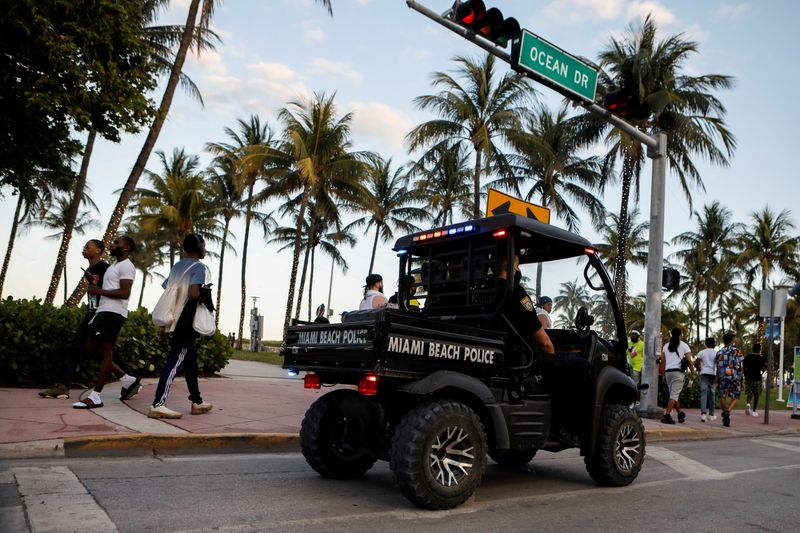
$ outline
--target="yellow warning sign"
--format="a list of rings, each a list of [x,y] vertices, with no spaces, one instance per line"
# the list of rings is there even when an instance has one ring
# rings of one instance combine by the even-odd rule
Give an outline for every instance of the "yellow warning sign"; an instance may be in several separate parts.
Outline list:
[[[486,216],[494,216],[509,213],[529,217],[544,223],[549,223],[550,219],[550,209],[528,202],[527,202],[490,188],[488,192]]]

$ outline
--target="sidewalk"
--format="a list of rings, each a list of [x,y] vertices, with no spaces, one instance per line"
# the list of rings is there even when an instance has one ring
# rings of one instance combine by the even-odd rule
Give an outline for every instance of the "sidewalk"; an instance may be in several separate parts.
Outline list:
[[[157,379],[144,379],[141,392],[133,399],[124,403],[119,400],[119,383],[109,384],[103,391],[104,407],[91,411],[72,409],[72,404],[79,399],[82,390],[72,390],[69,400],[41,399],[35,389],[0,388],[0,458],[85,456],[94,455],[173,453],[191,451],[276,451],[299,449],[299,428],[307,406],[331,389],[310,390],[303,388],[302,379],[289,377],[285,371],[275,365],[233,360],[217,377],[202,379],[199,384],[204,400],[214,404],[214,409],[207,414],[192,417],[185,382],[181,376],[176,379],[170,392],[168,406],[184,414],[182,419],[166,421],[147,418],[147,411],[153,399]],[[665,425],[654,419],[644,421],[648,441],[728,438],[800,432],[800,421],[790,419],[791,410],[771,411],[769,425],[763,424],[763,412],[759,418],[747,417],[743,411],[733,412],[730,428],[723,428],[720,415],[716,421],[703,423],[699,419],[699,409],[688,409],[685,424]]]

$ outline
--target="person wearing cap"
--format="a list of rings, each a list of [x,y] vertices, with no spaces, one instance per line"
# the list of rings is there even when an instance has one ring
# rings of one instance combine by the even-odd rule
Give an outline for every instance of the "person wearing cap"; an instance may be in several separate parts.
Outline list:
[[[325,316],[326,307],[324,303],[318,306],[316,310],[316,317],[313,323],[320,324],[326,324],[330,323],[329,319]]]
[[[417,291],[416,279],[414,275],[408,274],[406,277],[406,282],[408,289],[409,296],[407,302],[407,309],[411,311],[420,311],[420,302],[414,297]],[[398,293],[394,293],[389,299],[388,302],[389,306],[396,306],[399,304],[398,299]]]
[[[632,369],[632,377],[637,385],[639,384],[643,365],[644,345],[640,332],[636,330],[632,330],[630,333],[630,342],[628,348],[629,356]]]
[[[552,311],[553,303],[551,298],[547,296],[541,296],[536,305],[536,313],[544,329],[548,329],[552,328],[552,321],[549,313]]]
[[[366,278],[366,280],[364,296],[359,305],[359,310],[365,310],[381,308],[386,306],[388,301],[383,292],[384,288],[382,275],[376,274],[369,274]]]

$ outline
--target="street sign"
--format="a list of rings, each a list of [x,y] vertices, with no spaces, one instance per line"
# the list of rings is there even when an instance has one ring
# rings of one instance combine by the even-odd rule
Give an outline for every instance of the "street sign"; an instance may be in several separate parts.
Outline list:
[[[490,188],[487,197],[487,208],[486,212],[487,216],[492,216],[509,213],[525,216],[549,224],[550,220],[550,209],[538,205],[524,201],[501,192],[495,189]]]
[[[527,30],[523,30],[520,39],[514,41],[510,58],[512,69],[532,75],[536,80],[541,82],[566,96],[578,97],[594,104],[598,74],[596,69],[585,62],[571,55]]]
[[[774,317],[785,317],[787,308],[788,292],[786,289],[765,289],[760,292],[760,297],[759,316],[766,318],[771,316]]]

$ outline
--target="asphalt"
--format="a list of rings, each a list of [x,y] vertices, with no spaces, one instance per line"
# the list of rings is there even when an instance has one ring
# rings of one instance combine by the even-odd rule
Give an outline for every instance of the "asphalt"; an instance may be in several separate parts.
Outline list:
[[[144,379],[140,394],[125,403],[119,400],[119,382],[107,385],[102,394],[104,407],[92,410],[73,409],[72,404],[79,399],[84,390],[72,390],[68,400],[39,398],[38,389],[0,388],[0,459],[46,457],[70,457],[186,453],[212,453],[262,451],[297,451],[299,447],[299,428],[306,409],[317,398],[326,393],[326,389],[305,389],[300,378],[291,376],[275,365],[243,361],[231,361],[217,376],[199,380],[203,399],[215,406],[210,413],[191,416],[187,389],[182,376],[176,379],[169,394],[168,407],[183,413],[183,418],[175,420],[151,419],[146,416],[157,385],[157,379]],[[687,418],[684,424],[667,425],[651,419],[644,419],[647,442],[751,437],[774,434],[800,433],[800,420],[791,419],[791,410],[771,410],[769,424],[764,423],[763,411],[757,419],[737,409],[732,415],[730,428],[723,427],[719,411],[716,421],[701,422],[699,409],[686,409]]]

